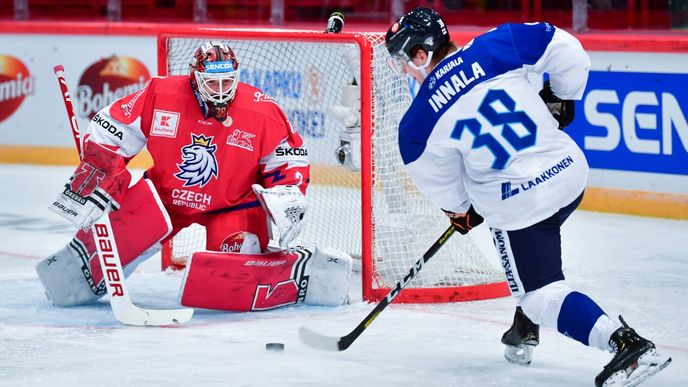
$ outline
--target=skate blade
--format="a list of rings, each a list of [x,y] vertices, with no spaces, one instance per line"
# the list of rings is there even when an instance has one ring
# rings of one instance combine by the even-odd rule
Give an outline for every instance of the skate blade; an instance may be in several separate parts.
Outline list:
[[[668,366],[672,360],[670,357],[657,354],[654,348],[640,357],[637,363],[625,370],[618,371],[605,381],[602,387],[631,387],[636,386],[649,378]]]
[[[507,345],[505,347],[504,356],[507,361],[511,363],[526,367],[529,366],[532,360],[533,346],[528,345],[524,345],[516,346]]]

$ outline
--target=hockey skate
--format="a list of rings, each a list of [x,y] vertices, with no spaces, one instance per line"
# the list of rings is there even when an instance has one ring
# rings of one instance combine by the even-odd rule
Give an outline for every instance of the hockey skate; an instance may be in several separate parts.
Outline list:
[[[506,345],[504,354],[506,361],[523,366],[529,366],[531,362],[533,350],[539,343],[539,325],[535,324],[526,316],[521,307],[517,307],[512,325],[502,336],[501,342]]]
[[[622,386],[627,387],[635,386],[669,365],[671,361],[671,357],[659,355],[656,351],[655,346],[652,342],[641,337],[619,316],[620,322],[624,325],[613,333],[609,342],[615,353],[614,357],[595,378],[596,387]]]

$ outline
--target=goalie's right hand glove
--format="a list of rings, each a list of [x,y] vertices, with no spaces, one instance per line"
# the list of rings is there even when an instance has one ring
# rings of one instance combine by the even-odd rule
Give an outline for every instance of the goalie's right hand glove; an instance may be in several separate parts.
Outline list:
[[[572,100],[563,100],[553,94],[549,79],[543,84],[543,88],[539,93],[539,95],[546,105],[549,111],[559,124],[558,128],[561,130],[567,127],[574,119],[574,113],[575,102]]]
[[[466,213],[456,213],[445,210],[443,210],[449,218],[451,223],[456,231],[463,235],[467,234],[471,229],[479,225],[484,221],[483,217],[476,212],[472,205],[471,205]]]
[[[115,210],[119,209],[119,201],[130,184],[131,176],[125,166],[125,162],[123,157],[98,144],[86,141],[84,151],[84,159],[78,166],[63,190],[52,204],[50,209],[79,227],[86,229],[93,225],[102,215],[111,209]]]

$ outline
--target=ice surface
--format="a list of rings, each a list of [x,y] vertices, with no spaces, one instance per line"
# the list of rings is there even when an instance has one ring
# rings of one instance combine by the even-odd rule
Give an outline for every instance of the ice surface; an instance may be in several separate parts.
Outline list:
[[[0,165],[0,355],[0,386],[72,386],[94,384],[113,386],[500,386],[589,386],[611,355],[585,346],[545,328],[531,366],[525,369],[506,362],[502,356],[501,334],[511,323],[514,302],[510,299],[450,304],[389,306],[347,351],[338,353],[319,352],[303,346],[297,339],[297,328],[303,324],[324,334],[339,336],[350,332],[373,307],[360,301],[360,279],[352,285],[352,305],[333,308],[300,306],[259,313],[226,313],[198,310],[189,324],[177,328],[128,327],[116,322],[106,300],[90,306],[58,309],[47,302],[33,267],[38,260],[62,247],[72,236],[73,228],[46,209],[70,174],[73,168]],[[621,314],[639,333],[655,341],[659,351],[672,355],[673,364],[643,385],[652,386],[688,386],[688,345],[687,322],[688,258],[686,254],[688,222],[577,211],[564,226],[564,270],[571,286],[590,295],[612,316]],[[176,308],[177,291],[181,275],[161,273],[157,256],[142,265],[127,282],[135,304],[149,308]],[[481,248],[494,260],[489,233],[482,225],[471,233]],[[269,352],[264,349],[267,342],[284,342],[285,352]]]

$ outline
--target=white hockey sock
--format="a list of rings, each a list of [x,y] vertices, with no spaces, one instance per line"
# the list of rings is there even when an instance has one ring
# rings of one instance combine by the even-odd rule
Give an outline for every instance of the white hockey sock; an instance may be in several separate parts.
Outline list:
[[[612,348],[609,343],[610,337],[617,329],[623,327],[620,323],[611,319],[606,315],[601,315],[594,325],[589,335],[589,346],[612,352]]]

